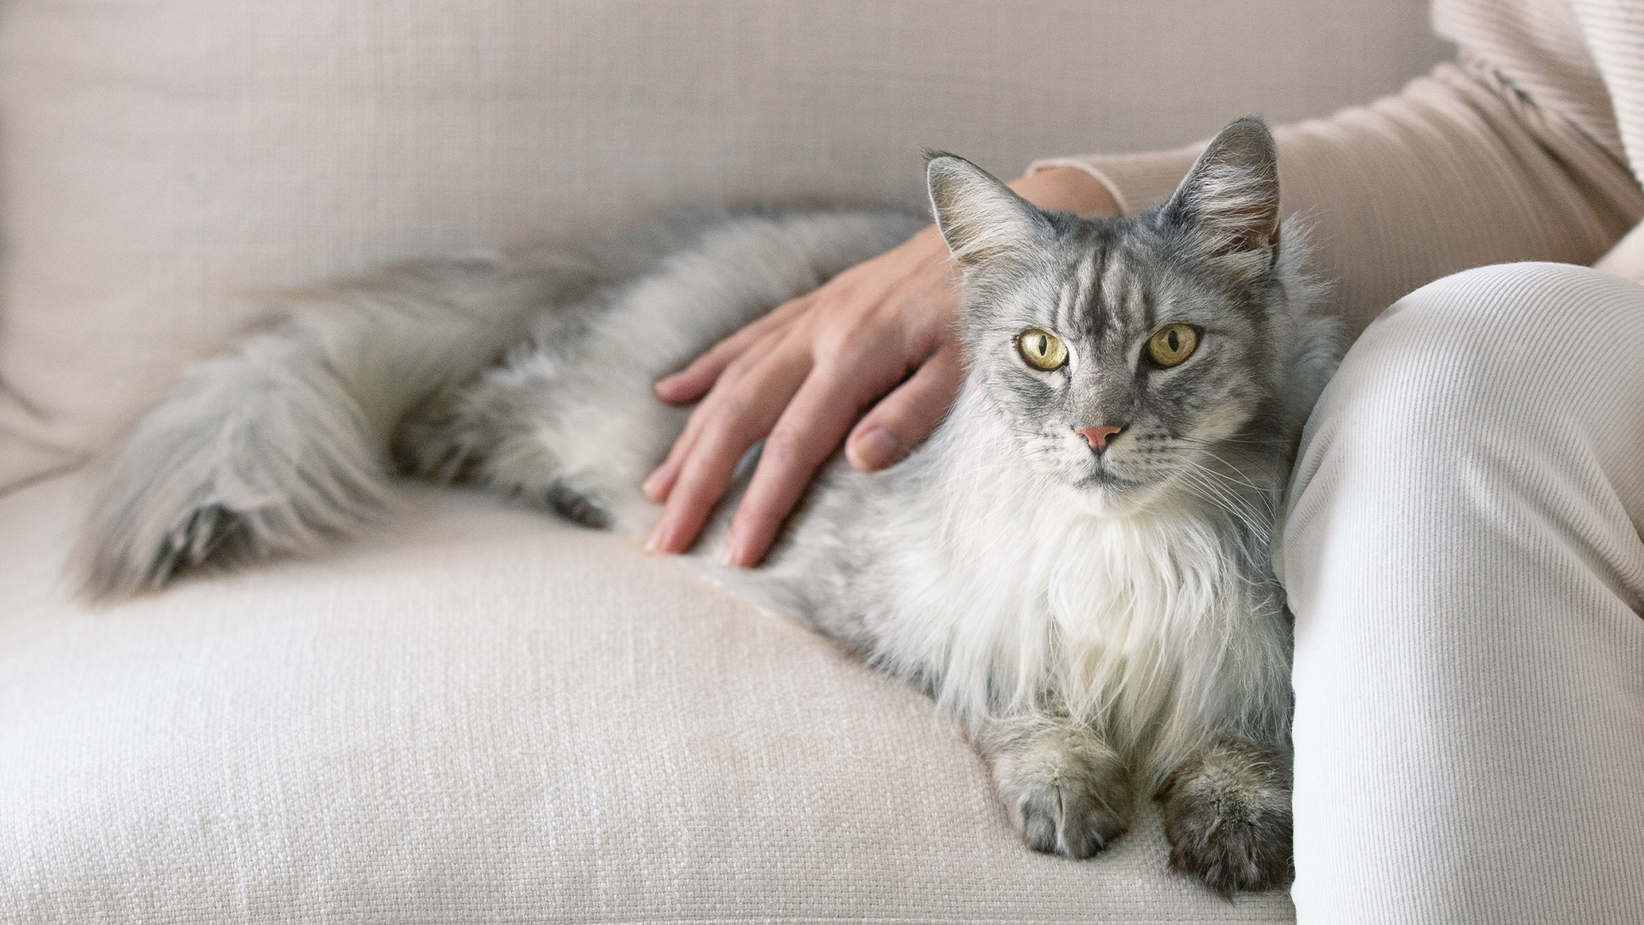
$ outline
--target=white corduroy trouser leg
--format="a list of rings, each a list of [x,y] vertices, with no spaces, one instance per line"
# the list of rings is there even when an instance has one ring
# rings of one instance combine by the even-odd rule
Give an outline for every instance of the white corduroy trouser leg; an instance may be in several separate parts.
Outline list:
[[[1644,286],[1582,268],[1547,263],[1480,268],[1437,281],[1400,301],[1356,342],[1313,414],[1299,455],[1282,549],[1284,579],[1296,617],[1295,901],[1301,923],[1644,923],[1644,481]]]

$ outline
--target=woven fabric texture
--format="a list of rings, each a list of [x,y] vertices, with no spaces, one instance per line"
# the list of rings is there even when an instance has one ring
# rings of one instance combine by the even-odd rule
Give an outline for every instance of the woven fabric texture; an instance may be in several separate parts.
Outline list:
[[[79,480],[53,479],[0,500],[0,824],[0,922],[351,923],[957,922],[1276,923],[1294,920],[1284,892],[1222,899],[1166,869],[1166,848],[1156,810],[1107,853],[1085,864],[1031,853],[1008,826],[981,761],[926,697],[849,660],[821,638],[727,597],[671,562],[644,558],[631,542],[458,494],[425,493],[393,530],[324,559],[183,584],[163,596],[97,612],[66,602],[60,576]]]
[[[255,293],[407,257],[581,235],[684,203],[920,203],[920,147],[950,148],[1008,177],[1047,153],[1184,145],[1248,110],[1285,122],[1390,92],[1445,53],[1428,35],[1424,1],[1266,0],[995,4],[971,0],[823,3],[476,0],[17,0],[0,5],[0,641],[0,921],[27,923],[893,922],[1290,922],[1284,893],[1221,900],[1167,871],[1157,814],[1090,864],[1033,855],[1007,827],[978,758],[921,694],[879,677],[806,632],[763,616],[625,542],[461,495],[426,493],[389,531],[317,562],[267,567],[100,612],[77,606],[61,570],[79,515],[80,478],[44,476],[93,453],[196,359],[268,318]]]

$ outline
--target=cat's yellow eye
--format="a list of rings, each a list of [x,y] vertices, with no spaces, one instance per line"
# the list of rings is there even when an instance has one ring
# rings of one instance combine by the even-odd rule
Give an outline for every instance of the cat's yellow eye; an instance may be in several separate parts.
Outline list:
[[[1021,356],[1029,365],[1041,370],[1048,371],[1057,369],[1066,363],[1068,353],[1065,344],[1052,333],[1039,328],[1028,328],[1016,336],[1016,346]]]
[[[1197,330],[1187,324],[1173,323],[1160,328],[1147,342],[1148,357],[1160,367],[1173,367],[1187,360],[1194,352],[1198,346],[1199,336]]]

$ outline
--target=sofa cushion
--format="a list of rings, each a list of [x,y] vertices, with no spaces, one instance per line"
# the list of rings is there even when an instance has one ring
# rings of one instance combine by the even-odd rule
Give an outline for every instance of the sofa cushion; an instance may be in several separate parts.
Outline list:
[[[346,923],[819,921],[926,922],[1290,922],[1294,915],[1283,891],[1224,900],[1168,870],[1159,817],[1151,805],[1134,830],[1097,859],[1080,863],[1030,852],[1007,825],[978,756],[924,695],[855,663],[821,638],[728,597],[669,560],[645,558],[631,542],[460,493],[417,492],[410,513],[373,537],[322,559],[185,582],[162,595],[96,611],[73,604],[60,577],[82,481],[59,477],[0,498],[0,863],[0,922]]]
[[[185,361],[214,352],[261,311],[247,291],[314,280],[398,257],[586,232],[686,202],[891,202],[922,207],[920,147],[949,148],[1007,176],[1045,155],[1186,143],[1251,110],[1285,121],[1371,98],[1430,66],[1440,48],[1427,34],[1424,0],[1246,0],[1087,4],[853,0],[827,3],[474,0],[12,0],[0,5],[0,404],[0,489],[95,449],[169,384]]]

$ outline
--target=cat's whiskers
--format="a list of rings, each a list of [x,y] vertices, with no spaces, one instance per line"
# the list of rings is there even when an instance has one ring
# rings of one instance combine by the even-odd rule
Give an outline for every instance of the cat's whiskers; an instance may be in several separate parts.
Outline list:
[[[1223,512],[1233,518],[1253,536],[1266,537],[1271,531],[1273,508],[1270,502],[1260,496],[1253,498],[1237,491],[1228,485],[1218,481],[1222,475],[1192,460],[1187,460],[1188,468],[1181,471],[1181,476],[1184,483],[1200,489],[1214,501]]]
[[[1236,520],[1252,535],[1265,536],[1270,532],[1272,510],[1266,502],[1241,494],[1226,484],[1218,481],[1218,474],[1190,461],[1190,468],[1183,471],[1183,480],[1201,489],[1215,501],[1223,512]]]
[[[1217,452],[1222,442],[1198,442],[1197,447],[1198,451],[1220,463],[1224,470],[1213,470],[1191,458],[1184,460],[1214,475],[1265,496],[1273,487],[1253,482],[1253,475],[1249,475],[1250,468],[1258,468],[1259,463],[1235,463]],[[1277,485],[1282,485],[1281,479]]]

